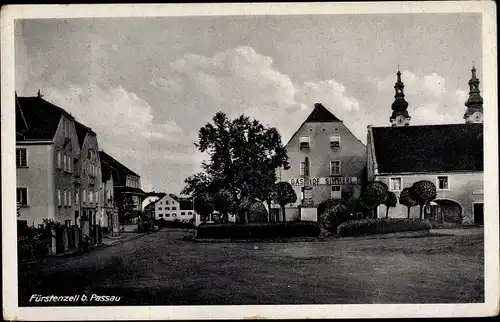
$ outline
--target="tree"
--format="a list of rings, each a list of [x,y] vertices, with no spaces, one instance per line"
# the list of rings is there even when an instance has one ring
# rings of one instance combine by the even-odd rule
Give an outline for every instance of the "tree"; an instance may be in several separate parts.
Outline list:
[[[297,196],[293,188],[290,183],[286,182],[277,182],[274,189],[275,193],[275,202],[280,205],[283,215],[283,221],[287,221],[286,220],[285,208],[286,204],[295,203],[297,200]]]
[[[380,205],[385,203],[388,197],[388,188],[386,184],[382,182],[377,181],[373,181],[368,183],[365,188],[362,195],[362,204],[364,207],[372,212],[375,209]]]
[[[249,222],[262,222],[267,221],[268,214],[264,205],[262,202],[255,202],[249,207],[248,214]]]
[[[235,207],[235,202],[234,204],[233,196],[229,191],[225,189],[222,189],[218,191],[213,195],[214,206],[214,210],[218,211],[226,222],[228,221],[228,213],[233,212]]]
[[[117,205],[119,218],[119,222],[122,223],[126,223],[130,222],[132,218],[134,218],[137,213],[137,204],[133,197],[134,196],[132,196],[128,194],[124,194],[117,198]]]
[[[394,207],[396,207],[397,203],[397,197],[392,191],[388,191],[387,196],[387,198],[384,204],[386,207],[386,218],[388,218],[389,208]]]
[[[218,112],[213,118],[211,123],[207,124],[199,130],[197,147],[199,151],[209,155],[209,160],[202,163],[203,172],[190,177],[185,180],[186,186],[183,190],[183,194],[193,193],[197,191],[214,192],[220,189],[225,189],[232,194],[235,205],[239,210],[242,199],[247,198],[252,202],[257,201],[267,201],[270,189],[276,180],[276,169],[281,167],[289,169],[287,152],[282,143],[280,133],[273,127],[267,128],[257,121],[244,116],[231,120],[223,112]],[[244,210],[237,213],[246,213]]]
[[[401,191],[399,200],[400,204],[401,204],[407,207],[408,212],[407,214],[407,218],[410,218],[410,211],[411,207],[418,205],[418,202],[413,199],[411,193],[411,188],[407,187],[408,188],[405,188]]]
[[[410,192],[412,197],[420,206],[420,213],[419,218],[423,220],[423,207],[436,198],[437,193],[435,184],[433,182],[426,180],[420,180],[422,181],[415,182],[411,188]]]
[[[207,217],[214,211],[215,206],[213,198],[213,196],[208,193],[200,193],[194,196],[193,204],[193,207],[196,213],[200,214],[201,217],[203,222],[205,222]]]

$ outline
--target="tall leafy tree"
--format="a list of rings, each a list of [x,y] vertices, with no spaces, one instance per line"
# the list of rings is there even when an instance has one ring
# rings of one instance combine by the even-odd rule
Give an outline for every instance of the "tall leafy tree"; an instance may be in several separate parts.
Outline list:
[[[274,189],[275,193],[275,202],[281,206],[283,217],[283,221],[286,221],[286,217],[285,208],[286,204],[295,203],[297,200],[297,196],[293,188],[290,183],[286,182],[277,182]]]
[[[371,212],[373,217],[373,211],[380,205],[385,203],[388,197],[388,188],[386,184],[382,182],[378,181],[372,181],[367,184],[362,194],[362,202],[363,206]]]
[[[117,206],[118,210],[118,214],[119,222],[122,223],[127,223],[131,221],[131,219],[138,215],[137,206],[137,204],[131,195],[127,194],[120,194],[120,195],[116,201]]]
[[[222,189],[213,194],[214,208],[214,210],[218,211],[221,215],[224,220],[224,221],[228,221],[228,215],[229,213],[234,211],[235,205],[233,198],[233,196],[229,191],[225,189]]]
[[[422,180],[415,182],[412,186],[410,191],[413,199],[419,204],[420,208],[420,213],[419,218],[423,220],[423,209],[425,205],[426,205],[436,198],[437,194],[436,186],[433,182],[426,180]]]
[[[390,191],[388,191],[387,196],[387,198],[384,204],[386,207],[386,218],[388,218],[389,209],[392,208],[396,207],[397,203],[397,197],[394,192]]]
[[[400,204],[401,204],[407,207],[407,218],[410,218],[410,213],[411,207],[418,205],[418,202],[413,199],[411,193],[411,189],[410,187],[406,187],[401,191],[399,200]]]
[[[218,112],[213,118],[211,123],[207,124],[199,130],[198,141],[196,145],[200,152],[207,153],[210,157],[208,161],[202,163],[203,172],[186,179],[186,186],[183,192],[209,191],[214,192],[222,188],[232,194],[236,207],[241,207],[241,203],[244,198],[248,199],[252,202],[257,201],[266,201],[270,193],[272,185],[276,180],[275,170],[280,167],[288,169],[288,158],[279,133],[274,127],[267,128],[257,121],[244,116],[231,120],[223,112]],[[246,212],[240,210],[240,214]]]
[[[212,194],[202,192],[197,194],[194,198],[193,203],[193,207],[196,213],[200,214],[200,216],[203,222],[205,222],[207,217],[211,214],[212,214],[215,208],[215,205],[214,200]]]

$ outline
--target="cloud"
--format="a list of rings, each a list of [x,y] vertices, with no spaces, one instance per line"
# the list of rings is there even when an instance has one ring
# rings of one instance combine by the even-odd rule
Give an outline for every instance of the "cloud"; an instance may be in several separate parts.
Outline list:
[[[184,101],[186,105],[193,104],[209,118],[217,111],[223,111],[232,117],[242,114],[255,118],[267,125],[278,127],[285,143],[311,111],[315,102],[321,102],[340,118],[345,118],[349,123],[349,114],[355,114],[361,110],[358,100],[353,97],[347,96],[345,87],[334,79],[319,81],[307,81],[302,84],[294,84],[291,78],[278,70],[273,64],[273,59],[257,52],[252,47],[242,46],[215,53],[211,56],[189,53],[172,62],[162,77],[156,77],[149,82],[157,88],[161,88],[164,92],[167,100],[166,104]]]
[[[162,123],[155,123],[151,106],[144,100],[134,93],[128,91],[121,87],[107,87],[96,85],[85,87],[72,84],[64,88],[46,88],[44,92],[46,99],[64,108],[74,116],[77,120],[90,127],[98,134],[100,148],[108,152],[133,170],[141,174],[143,185],[150,185],[163,163],[175,164],[190,168],[196,168],[200,158],[194,153],[194,148],[189,144],[191,137],[186,135],[180,126],[173,120]],[[175,178],[174,183],[178,184],[183,181]],[[156,163],[158,167],[151,166]]]

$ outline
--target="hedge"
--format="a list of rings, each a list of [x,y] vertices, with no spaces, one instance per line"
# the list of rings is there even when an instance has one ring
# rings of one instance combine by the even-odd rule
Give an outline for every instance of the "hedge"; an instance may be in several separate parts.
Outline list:
[[[415,218],[379,218],[377,219],[368,219],[348,221],[343,223],[338,226],[338,235],[342,237],[357,236],[379,234],[395,233],[399,232],[416,231],[425,231],[430,229],[431,225],[429,221]]]
[[[263,223],[235,224],[237,223],[215,224],[202,224],[197,227],[197,238],[233,239],[261,239],[285,237],[315,237],[320,235],[320,226],[317,222],[307,221],[299,221],[295,222]]]
[[[160,220],[155,220],[155,225],[157,225],[159,229],[166,228],[185,228],[187,229],[194,228],[194,224],[192,222],[172,221],[168,221],[164,219],[158,219]]]

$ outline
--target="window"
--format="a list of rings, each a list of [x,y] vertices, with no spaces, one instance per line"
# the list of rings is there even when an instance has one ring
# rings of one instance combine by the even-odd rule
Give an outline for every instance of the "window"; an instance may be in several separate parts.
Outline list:
[[[100,202],[99,201],[99,193],[95,193],[96,203]]]
[[[72,202],[72,191],[70,190],[68,190],[68,206],[70,206],[71,208]]]
[[[330,147],[333,148],[340,148],[340,135],[332,135],[330,138]]]
[[[170,210],[170,207],[165,207],[166,210]]]
[[[29,205],[28,204],[27,188],[23,187],[24,188],[16,188],[16,202],[23,206]]]
[[[93,200],[93,192],[91,189],[89,192],[89,202],[91,202],[92,204]]]
[[[169,201],[167,199],[166,204],[169,204]]]
[[[163,214],[159,214],[159,217],[162,218],[163,216]]]
[[[398,178],[390,178],[389,185],[389,189],[393,191],[398,191],[402,190],[402,178],[400,177]]]
[[[307,159],[306,160],[306,161],[301,162],[300,165],[300,174],[301,176],[305,176],[309,175],[309,163]]]
[[[68,170],[71,174],[72,173],[72,169],[71,156],[68,156],[68,162],[67,160],[68,164]]]
[[[181,216],[185,216],[185,212],[181,212]]]
[[[170,214],[166,213],[168,214],[165,214],[165,217],[170,217]]]
[[[331,198],[336,199],[340,199],[341,197],[341,186],[339,185],[335,185],[331,186]]]
[[[192,212],[188,212],[188,215],[192,215]]]
[[[59,206],[60,208],[61,204],[61,193],[60,189],[57,189],[58,207]]]
[[[162,210],[161,206],[160,208],[159,206],[159,210]]]
[[[176,210],[176,207],[172,207],[172,210]]]
[[[341,173],[341,161],[337,160],[330,162],[330,175],[340,175]]]
[[[75,200],[76,204],[79,204],[80,194],[80,188],[78,187],[77,186],[75,196]]]
[[[308,136],[300,136],[299,141],[299,147],[302,148],[309,148],[310,146],[310,137]]]
[[[85,204],[87,198],[86,197],[86,189],[83,189],[82,195],[82,199]]]
[[[61,169],[61,151],[58,151],[57,158],[57,168],[60,169]]]
[[[448,190],[449,188],[449,181],[448,176],[438,176],[437,179],[437,185],[439,190]]]
[[[172,213],[172,217],[176,217],[177,216],[176,213]]]
[[[65,225],[66,227],[70,227],[71,225],[71,220],[65,220]]]
[[[16,151],[16,166],[19,167],[27,167],[27,149],[21,148],[17,148]]]
[[[66,188],[63,192],[63,200],[64,206],[67,206],[67,192]]]

